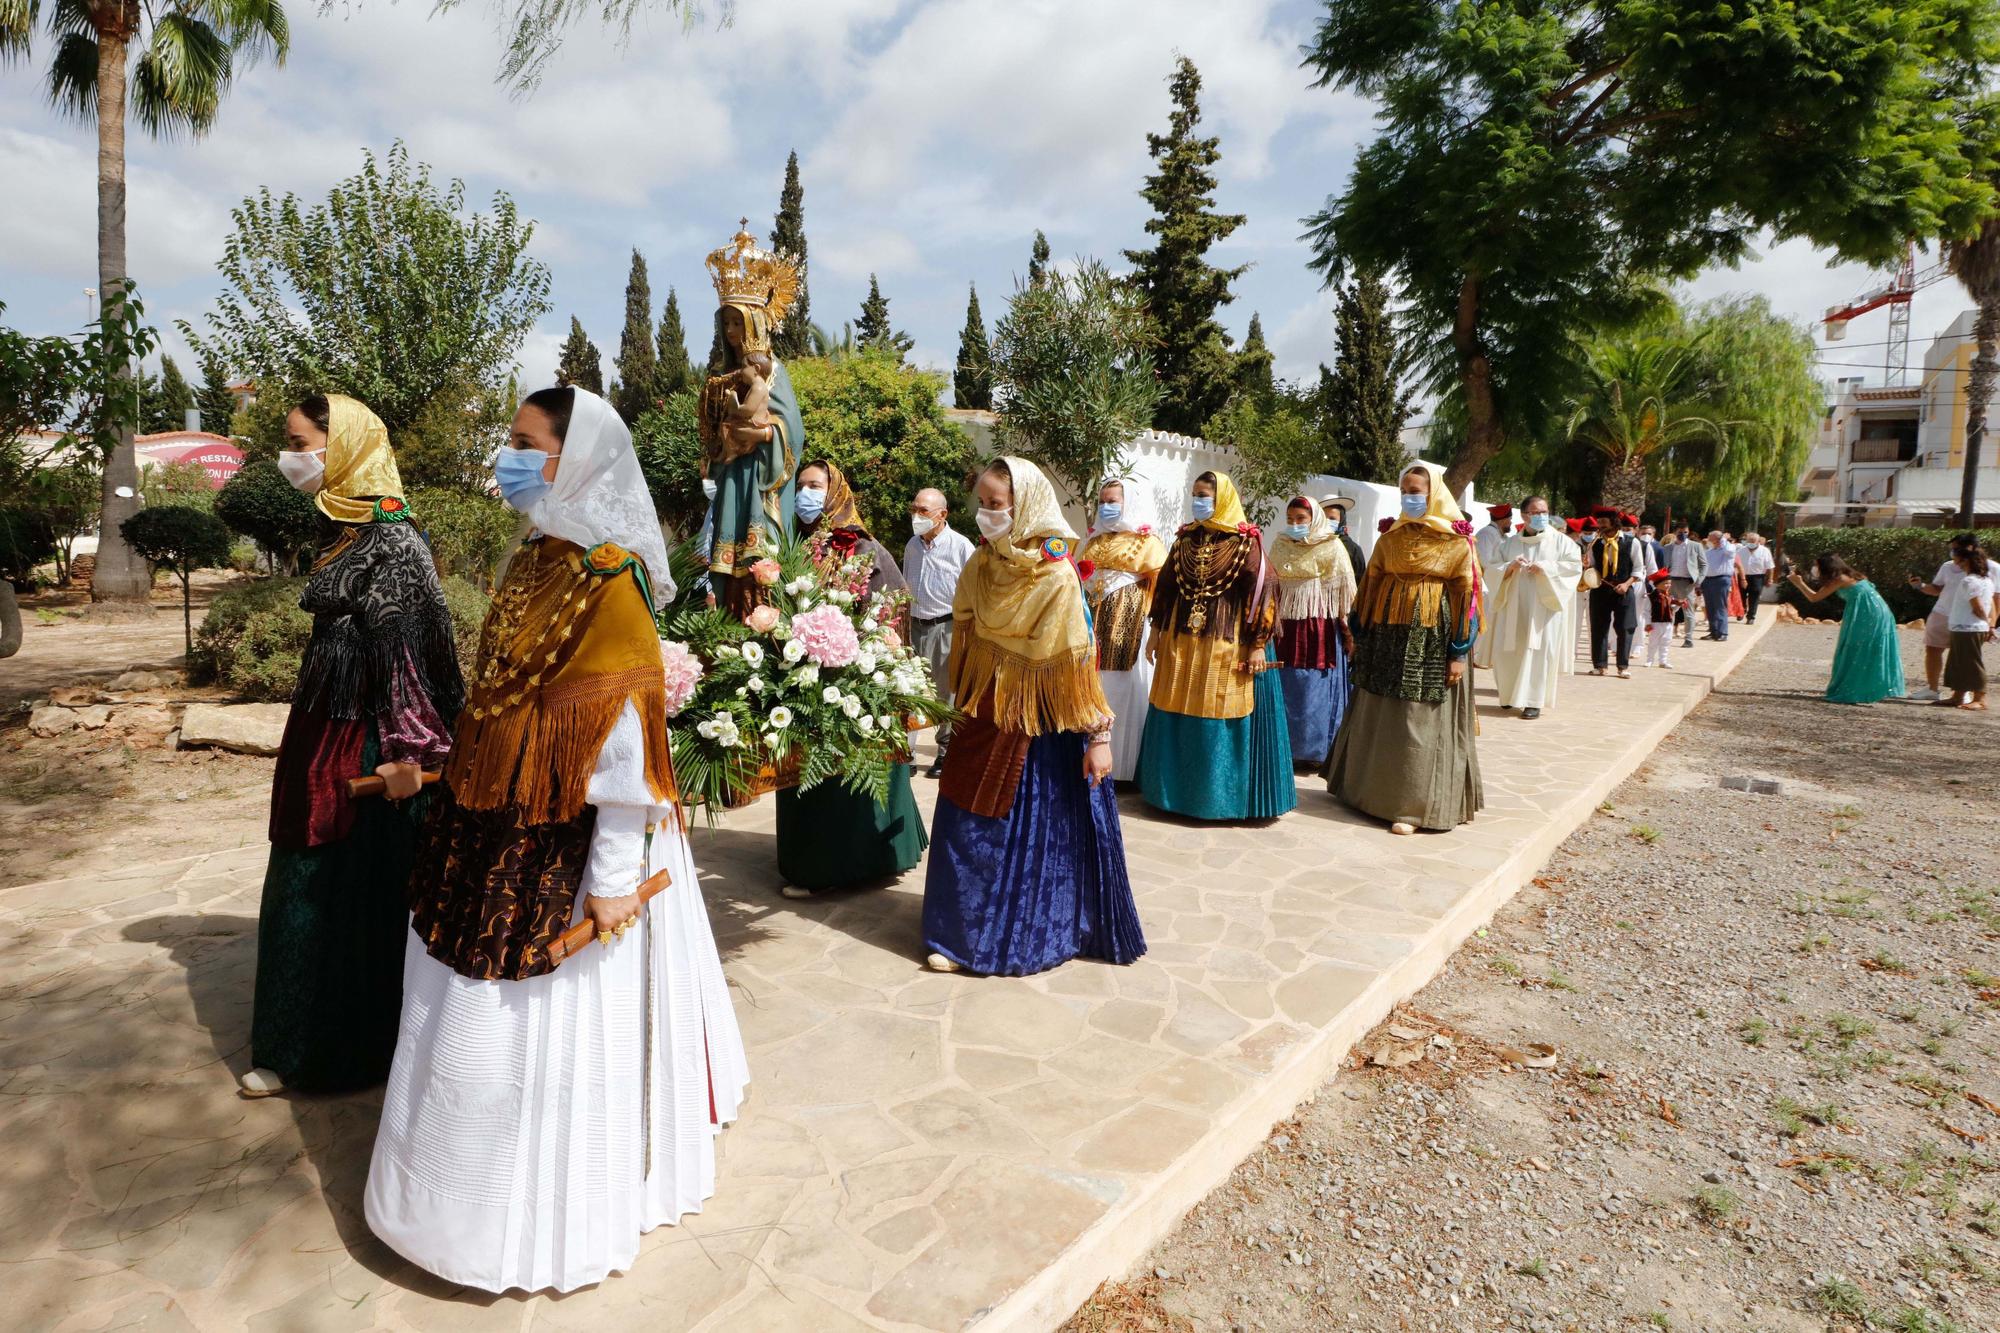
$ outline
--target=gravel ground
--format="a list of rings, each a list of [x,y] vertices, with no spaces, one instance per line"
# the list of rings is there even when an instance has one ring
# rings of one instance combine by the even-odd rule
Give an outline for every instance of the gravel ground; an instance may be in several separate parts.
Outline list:
[[[1784,625],[1555,856],[1544,872],[1211,1195],[1121,1283],[1106,1284],[1066,1330],[1515,1329],[2000,1330],[2000,810],[1987,793],[2000,726],[1993,717],[1898,703],[1854,710],[1820,702],[1838,629]],[[1717,781],[1732,774],[1779,780],[1778,795],[1726,794]],[[1918,635],[1903,634],[1911,676],[1921,680]]]

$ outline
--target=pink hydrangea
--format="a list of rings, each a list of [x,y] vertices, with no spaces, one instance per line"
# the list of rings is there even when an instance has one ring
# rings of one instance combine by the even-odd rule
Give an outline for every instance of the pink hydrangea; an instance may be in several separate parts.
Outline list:
[[[860,646],[854,624],[841,609],[828,603],[794,616],[791,622],[792,638],[801,644],[806,656],[814,663],[824,668],[834,669],[847,666],[858,657]]]
[[[663,640],[661,646],[665,677],[666,712],[669,717],[677,715],[693,696],[704,673],[702,665],[685,644]]]

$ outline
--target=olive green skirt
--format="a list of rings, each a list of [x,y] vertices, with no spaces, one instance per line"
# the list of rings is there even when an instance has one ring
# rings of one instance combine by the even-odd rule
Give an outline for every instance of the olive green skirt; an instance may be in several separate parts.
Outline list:
[[[842,786],[837,779],[825,781],[806,792],[788,788],[778,792],[777,815],[778,868],[786,884],[815,891],[894,878],[917,864],[929,842],[912,790],[909,764],[893,765],[887,802],[879,804]]]
[[[1357,689],[1324,771],[1329,790],[1352,808],[1387,822],[1404,821],[1422,829],[1445,830],[1471,820],[1483,804],[1483,790],[1478,763],[1472,673],[1469,669],[1458,685],[1447,688],[1443,699],[1434,703],[1408,702]]]

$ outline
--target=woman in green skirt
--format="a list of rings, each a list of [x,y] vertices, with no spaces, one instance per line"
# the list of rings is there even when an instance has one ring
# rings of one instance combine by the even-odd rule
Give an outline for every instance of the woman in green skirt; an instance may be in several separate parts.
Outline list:
[[[784,897],[803,900],[819,891],[892,879],[917,864],[929,841],[912,792],[909,763],[892,765],[888,798],[881,804],[830,779],[807,791],[786,788],[778,793],[777,818],[778,861]],[[849,591],[859,600],[886,590],[908,591],[896,560],[866,529],[845,476],[831,462],[814,461],[799,469],[794,523],[828,589]]]
[[[1787,577],[1794,588],[1810,602],[1817,603],[1837,594],[1844,606],[1826,698],[1827,702],[1862,705],[1905,696],[1901,651],[1893,611],[1868,579],[1835,554],[1821,554],[1816,561],[1817,587],[1810,585],[1795,571]]]
[[[421,773],[443,762],[464,693],[449,614],[426,542],[412,525],[386,430],[372,410],[342,395],[312,395],[289,414],[279,466],[294,486],[311,495],[320,515],[320,552],[300,603],[313,620],[276,766],[270,820],[271,851],[260,909],[250,1071],[238,1080],[242,1095],[259,1098],[287,1088],[313,1092],[363,1089],[386,1079],[397,1037],[408,908],[406,893],[421,808]],[[372,775],[384,779],[383,796],[349,798],[347,780]]]

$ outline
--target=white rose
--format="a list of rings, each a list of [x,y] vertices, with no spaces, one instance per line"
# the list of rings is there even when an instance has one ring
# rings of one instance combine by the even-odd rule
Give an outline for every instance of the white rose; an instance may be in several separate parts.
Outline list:
[[[718,657],[725,658],[739,655],[737,647],[729,644],[723,644],[716,647],[716,654]]]
[[[840,704],[842,700],[842,692],[836,685],[827,685],[821,695],[823,701],[829,704]]]
[[[886,713],[877,718],[878,725],[884,730],[890,730],[894,725],[895,719]]]
[[[787,706],[779,705],[771,710],[768,716],[769,725],[775,730],[782,730],[790,726],[793,720],[793,714]]]
[[[858,720],[860,729],[864,734],[873,732],[876,725],[875,719],[867,715],[862,715]]]
[[[745,687],[738,687],[734,693],[735,697],[741,699],[746,698],[748,694],[748,689],[746,685]]]
[[[711,719],[697,724],[697,733],[705,738],[714,738],[716,734],[716,725]]]
[[[863,619],[860,625],[860,629],[866,633],[873,633],[879,630],[879,623],[872,615]]]
[[[779,743],[780,737],[775,733],[766,732],[762,738],[764,744],[767,749],[775,749]]]
[[[873,672],[870,678],[873,683],[878,686],[883,686],[889,684],[889,678],[886,672],[878,670]]]
[[[758,644],[754,641],[744,643],[739,650],[744,661],[753,668],[759,666],[763,662],[765,655],[764,649]]]
[[[859,698],[851,695],[840,700],[840,706],[843,713],[850,719],[860,716],[862,712],[862,703]]]
[[[809,664],[797,672],[795,678],[801,687],[810,687],[817,684],[820,678],[820,669],[817,664]]]
[[[864,649],[857,656],[853,664],[856,669],[863,674],[872,673],[876,667],[876,656],[874,652]]]
[[[761,694],[769,687],[761,676],[754,675],[747,681],[747,688],[752,692]]]
[[[805,656],[805,646],[795,639],[787,642],[782,654],[784,660],[788,663],[795,663]]]

